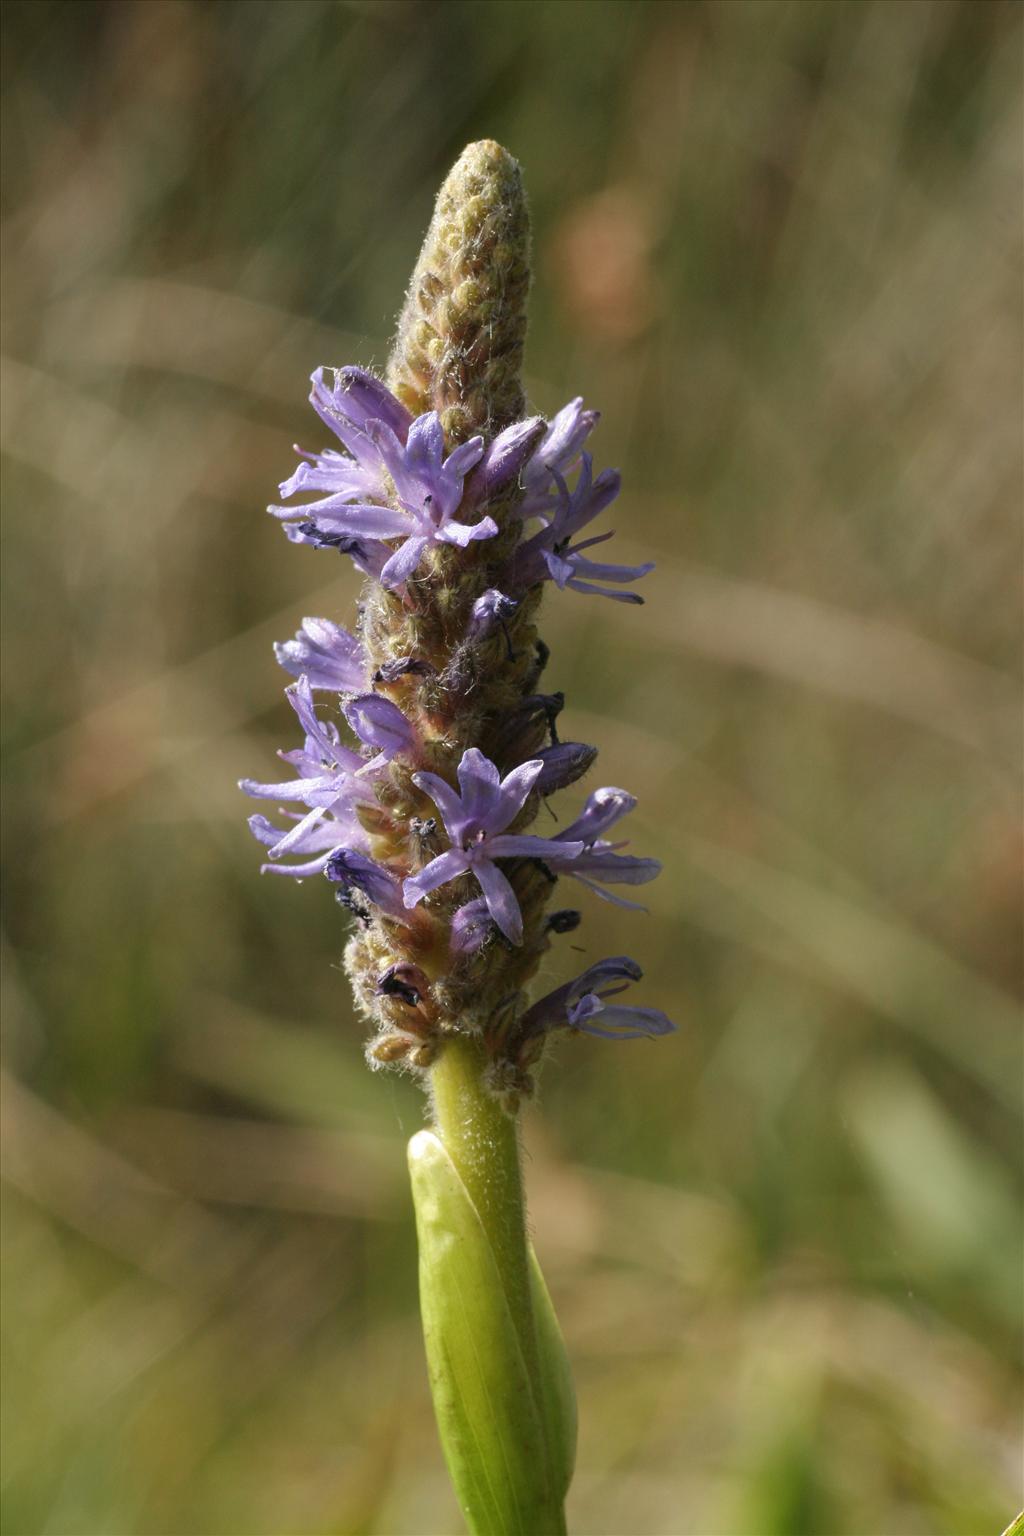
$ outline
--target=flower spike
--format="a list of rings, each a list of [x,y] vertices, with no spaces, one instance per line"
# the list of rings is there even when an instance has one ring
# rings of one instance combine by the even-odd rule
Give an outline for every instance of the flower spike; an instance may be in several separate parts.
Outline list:
[[[654,568],[600,559],[612,532],[592,529],[621,492],[619,471],[595,468],[591,449],[600,414],[575,397],[548,420],[528,410],[521,378],[530,272],[529,226],[520,168],[502,147],[488,140],[467,147],[444,183],[403,307],[385,378],[358,366],[315,369],[309,397],[322,439],[280,484],[280,502],[268,507],[291,543],[347,556],[366,579],[352,630],[326,617],[304,617],[294,637],[275,646],[301,743],[279,754],[287,769],[279,782],[243,779],[243,792],[278,808],[248,820],[268,873],[323,877],[351,926],[344,960],[359,1010],[372,1026],[369,1064],[416,1072],[429,1087],[434,1129],[413,1138],[411,1165],[420,1247],[420,1290],[435,1407],[452,1480],[473,1531],[565,1531],[562,1507],[575,1455],[575,1404],[563,1342],[527,1236],[514,1114],[529,1095],[551,1037],[659,1038],[675,1027],[661,1011],[620,1000],[642,971],[627,955],[600,961],[532,1002],[529,988],[546,957],[574,944],[583,914],[555,888],[567,878],[625,909],[637,907],[614,888],[649,883],[661,866],[608,836],[637,801],[612,785],[591,790],[574,820],[562,826],[553,797],[592,770],[598,748],[572,738],[571,714],[536,626],[542,597],[553,588],[635,605],[637,583]]]

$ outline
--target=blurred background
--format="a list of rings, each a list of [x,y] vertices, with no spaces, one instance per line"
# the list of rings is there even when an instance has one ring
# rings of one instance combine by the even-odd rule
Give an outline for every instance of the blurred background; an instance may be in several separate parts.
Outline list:
[[[5,898],[4,994],[5,1531],[63,1536],[440,1536],[460,1528],[435,1438],[420,1344],[404,1144],[423,1114],[409,1082],[367,1073],[343,975],[340,913],[319,885],[260,880],[238,776],[273,777],[273,750],[294,738],[270,646],[309,612],[351,621],[357,585],[347,563],[288,543],[262,509],[294,462],[291,445],[323,446],[306,383],[318,363],[380,365],[439,182],[465,141],[496,136],[522,160],[532,201],[537,267],[528,360],[531,405],[549,413],[578,391],[603,410],[596,463],[623,468],[617,558],[658,561],[641,609],[552,592],[544,621],[567,733],[602,745],[595,779],[635,789],[634,849],[666,860],[645,919],[592,902],[578,939],[588,958],[628,950],[648,972],[642,998],[680,1022],[667,1043],[563,1042],[527,1122],[532,1221],[577,1372],[583,1425],[570,1517],[578,1536],[976,1536],[1000,1530],[1021,1501],[1019,1135],[1021,529],[1020,7],[981,0],[341,3],[334,0],[8,0],[4,7]],[[551,986],[580,968],[569,946],[551,957]]]

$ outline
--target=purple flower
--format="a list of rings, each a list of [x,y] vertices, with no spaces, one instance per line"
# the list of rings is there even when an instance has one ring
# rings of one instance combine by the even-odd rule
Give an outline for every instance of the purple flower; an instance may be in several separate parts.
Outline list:
[[[630,603],[643,602],[637,594],[610,590],[606,584],[629,583],[637,580],[654,568],[652,562],[633,567],[593,561],[582,552],[611,538],[611,532],[572,543],[573,537],[602,512],[617,496],[621,486],[618,471],[605,470],[593,481],[591,456],[583,453],[580,473],[575,490],[571,493],[558,470],[551,471],[560,491],[551,520],[539,531],[521,545],[513,558],[511,570],[512,584],[520,590],[547,579],[553,579],[557,586]]]
[[[635,808],[636,798],[624,790],[612,787],[604,787],[593,792],[588,798],[580,816],[561,832],[555,834],[555,841],[582,842],[583,851],[561,871],[577,879],[603,899],[621,907],[636,910],[644,910],[641,905],[601,889],[602,884],[642,884],[654,879],[663,868],[659,860],[622,855],[618,850],[629,845],[624,842],[610,843],[600,835]]]
[[[535,857],[561,863],[582,853],[583,843],[559,842],[533,835],[509,835],[504,832],[521,810],[544,768],[538,759],[521,764],[502,780],[497,767],[475,747],[464,752],[458,771],[461,795],[438,776],[428,773],[413,774],[414,782],[436,802],[453,846],[405,881],[405,903],[411,909],[431,891],[471,870],[480,886],[491,918],[513,944],[522,942],[522,917],[514,891],[493,860],[508,857]]]
[[[350,632],[326,619],[306,617],[293,640],[274,644],[275,655],[282,668],[297,678],[305,674],[312,689],[328,689],[339,692],[354,692],[364,687],[366,665],[361,643]]]
[[[296,680],[285,692],[303,730],[303,747],[279,754],[293,775],[282,783],[241,782],[248,795],[279,803],[278,825],[262,814],[250,817],[251,833],[268,852],[264,870],[301,877],[323,871],[341,903],[365,923],[380,921],[371,945],[346,958],[360,981],[360,998],[400,999],[405,1013],[388,1004],[383,1023],[423,1042],[418,1064],[426,1066],[444,1037],[445,1019],[476,981],[463,962],[487,945],[524,943],[524,916],[503,860],[533,861],[550,879],[565,873],[622,908],[637,906],[606,888],[649,882],[662,867],[656,859],[631,857],[610,831],[637,803],[631,794],[609,786],[591,793],[575,821],[549,837],[515,831],[542,797],[578,781],[593,765],[598,749],[583,742],[560,741],[555,724],[564,696],[540,690],[548,652],[532,630],[532,604],[543,581],[623,602],[642,601],[629,587],[653,567],[606,564],[591,557],[613,534],[590,535],[589,527],[618,495],[621,477],[612,469],[595,476],[586,443],[599,417],[577,397],[548,422],[538,417],[515,423],[488,440],[477,435],[448,453],[439,413],[412,414],[376,377],[360,368],[320,369],[312,376],[311,403],[338,443],[319,453],[300,452],[300,464],[280,488],[284,505],[271,507],[290,541],[341,552],[401,602],[368,593],[365,632],[360,637],[325,618],[304,618],[295,637],[275,646],[276,659]],[[549,1031],[566,1030],[623,1039],[664,1035],[675,1027],[658,1009],[629,1007],[617,999],[641,969],[625,955],[599,961],[515,1018],[527,972],[552,936],[574,932],[581,914],[569,908],[531,917],[530,948],[503,978],[499,963],[481,968],[479,1003],[482,1037],[495,1062],[529,1073]],[[506,775],[476,747],[465,749],[451,784],[451,745],[482,725],[498,762],[516,762],[547,725],[546,745]],[[443,938],[435,929],[456,904],[455,897],[417,912],[429,894],[467,876],[447,933],[451,986],[434,970]],[[499,535],[496,507],[516,504],[503,538],[468,563],[430,558],[441,544],[464,550]],[[334,721],[317,715],[314,690],[333,692],[356,742],[346,746]],[[411,783],[436,803],[436,817],[412,794]],[[409,586],[426,562],[432,578]],[[436,589],[442,570],[451,580],[447,591]],[[413,771],[426,760],[441,772]]]
[[[591,966],[573,981],[556,989],[532,1005],[520,1020],[517,1034],[522,1043],[558,1028],[567,1028],[609,1038],[625,1039],[668,1034],[676,1027],[660,1010],[607,1003],[605,999],[619,995],[631,982],[639,980],[643,974],[640,966],[626,955],[601,961]]]
[[[337,797],[350,793],[356,772],[366,766],[359,754],[341,744],[337,729],[331,722],[322,722],[316,715],[308,679],[304,676],[285,690],[285,695],[297,715],[305,733],[305,743],[302,749],[277,754],[296,769],[299,777],[282,783],[263,784],[249,779],[240,780],[240,787],[251,796],[288,801],[300,801],[311,807],[332,807]]]
[[[583,409],[582,398],[578,397],[561,409],[552,420],[523,474],[525,496],[519,512],[525,519],[538,514],[546,516],[556,507],[558,498],[554,478],[556,473],[562,476],[569,474],[578,460],[583,444],[599,419],[600,412]]]
[[[479,462],[466,480],[464,506],[473,508],[490,500],[505,490],[523,474],[524,466],[536,447],[545,429],[544,419],[538,416],[508,427],[490,442]]]
[[[317,717],[307,676],[284,690],[305,732],[304,747],[278,755],[297,771],[297,777],[281,783],[263,783],[249,779],[240,780],[240,788],[250,796],[284,802],[297,802],[307,806],[307,815],[295,819],[295,825],[281,834],[262,816],[251,818],[250,827],[257,839],[269,847],[271,859],[279,859],[284,853],[317,854],[310,864],[283,866],[273,871],[302,877],[323,867],[334,849],[361,839],[354,811],[360,803],[374,803],[367,765],[357,752],[341,744],[336,726]]]
[[[472,526],[456,520],[454,514],[462,501],[464,476],[478,463],[484,452],[484,438],[475,436],[444,458],[444,436],[438,412],[429,412],[415,419],[404,445],[388,425],[374,422],[369,429],[383,462],[394,483],[402,511],[394,514],[403,520],[392,536],[404,536],[404,542],[386,563],[380,578],[385,587],[398,587],[414,573],[427,546],[439,542],[465,547],[471,542],[492,537],[498,532],[497,524],[488,516]]]
[[[340,848],[327,861],[325,871],[328,880],[341,887],[340,895],[346,898],[346,904],[352,905],[353,892],[359,892],[375,907],[399,922],[407,922],[407,915],[402,900],[401,881],[383,866],[358,852]]]
[[[390,700],[379,694],[370,692],[349,700],[343,707],[344,716],[361,742],[377,750],[378,755],[369,764],[361,765],[362,773],[375,768],[399,755],[410,755],[418,745],[417,733],[401,710]]]
[[[328,387],[321,368],[313,376],[312,405],[349,452],[345,456],[332,449],[307,458],[280,488],[283,499],[304,491],[327,491],[327,496],[297,507],[268,507],[272,515],[289,521],[292,541],[339,548],[360,557],[365,568],[379,565],[379,552],[373,547],[394,538],[404,542],[373,572],[386,587],[399,587],[414,573],[428,545],[441,542],[459,545],[495,536],[498,527],[489,516],[471,526],[453,517],[462,500],[465,477],[484,457],[484,439],[476,436],[444,457],[444,433],[436,411],[414,419],[380,382],[361,369],[347,368],[335,373],[333,386]],[[504,475],[524,434],[509,428],[504,451],[498,451],[492,477]],[[388,476],[396,491],[398,506],[387,505]]]
[[[279,489],[283,499],[304,491],[328,491],[328,496],[314,505],[326,512],[331,504],[341,504],[347,500],[384,496],[384,486],[380,456],[366,432],[370,421],[384,421],[404,442],[413,418],[383,384],[366,371],[352,366],[333,371],[319,367],[311,376],[310,402],[319,416],[344,445],[346,455],[329,448],[318,456],[298,450],[304,461]],[[333,375],[329,385],[324,375]]]
[[[653,1038],[673,1032],[677,1026],[661,1011],[653,1008],[604,1003],[602,996],[589,992],[581,998],[578,1003],[568,1009],[568,1024],[570,1028],[596,1036],[613,1039]]]
[[[368,839],[350,804],[341,802],[336,809],[325,810],[316,821],[310,816],[300,818],[297,813],[285,813],[296,825],[286,831],[274,826],[262,814],[249,817],[248,825],[254,837],[268,849],[270,859],[276,861],[285,853],[302,856],[314,855],[298,863],[264,863],[260,872],[295,877],[301,879],[321,872],[334,854],[343,849],[358,849],[368,846]]]

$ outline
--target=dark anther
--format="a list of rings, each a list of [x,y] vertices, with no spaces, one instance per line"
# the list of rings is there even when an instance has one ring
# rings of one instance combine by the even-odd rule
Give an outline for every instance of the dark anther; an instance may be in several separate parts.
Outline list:
[[[427,661],[408,656],[398,658],[384,663],[373,675],[373,681],[388,684],[395,682],[403,676],[408,674],[427,675],[435,670]]]
[[[364,560],[366,555],[365,547],[356,539],[344,534],[328,534],[319,529],[314,521],[308,520],[299,524],[299,532],[318,548],[325,549],[335,548],[342,554],[350,554]]]
[[[429,818],[423,819],[414,816],[410,821],[410,828],[414,835],[425,840],[434,835],[437,829],[437,823],[436,818]]]
[[[378,980],[376,988],[378,994],[384,996],[396,996],[411,1007],[417,1007],[420,1001],[420,994],[415,987],[390,972],[385,972]]]
[[[581,912],[573,909],[564,909],[553,912],[548,915],[546,926],[547,930],[553,933],[562,934],[574,931],[579,925],[581,921]]]
[[[565,700],[564,694],[560,691],[550,694],[534,694],[523,698],[521,713],[530,719],[539,714],[543,714],[551,739],[552,745],[560,745],[555,723],[564,706]]]
[[[548,696],[544,710],[546,720],[552,744],[558,746],[559,740],[555,723],[559,714],[564,707],[565,699],[563,692],[559,691]]]

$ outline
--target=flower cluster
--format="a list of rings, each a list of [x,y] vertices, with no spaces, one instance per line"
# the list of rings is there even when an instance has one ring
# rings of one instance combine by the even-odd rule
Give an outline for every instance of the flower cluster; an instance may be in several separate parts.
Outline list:
[[[492,370],[480,408],[463,378],[450,406],[435,376],[431,398],[416,393],[424,370],[410,344],[403,370],[392,368],[391,388],[361,367],[316,370],[310,402],[339,445],[304,454],[270,510],[293,542],[347,555],[367,578],[355,634],[324,618],[305,618],[295,638],[276,647],[278,662],[295,679],[285,691],[305,739],[301,748],[280,754],[290,773],[281,783],[241,781],[247,794],[279,803],[284,826],[255,814],[249,827],[268,852],[264,870],[301,877],[321,874],[357,922],[345,956],[358,1001],[376,1027],[370,1060],[428,1067],[450,1032],[472,1032],[487,1043],[493,1085],[511,1104],[531,1088],[530,1072],[555,1029],[624,1038],[663,1034],[673,1027],[659,1011],[606,1002],[641,973],[627,957],[601,962],[530,1007],[524,992],[553,936],[573,930],[581,918],[575,909],[547,910],[552,890],[564,877],[623,907],[637,906],[612,888],[646,883],[659,872],[658,860],[631,856],[606,835],[637,803],[624,789],[592,790],[569,825],[542,836],[527,829],[551,793],[576,783],[594,764],[596,748],[557,735],[563,696],[540,687],[548,655],[534,622],[545,583],[590,596],[640,603],[634,586],[652,567],[607,563],[592,557],[611,531],[581,536],[615,500],[621,484],[614,470],[595,475],[587,443],[599,417],[574,399],[549,422],[540,417],[494,421],[494,400],[519,403],[514,387]],[[480,280],[460,332],[452,303],[445,312],[461,358],[470,322],[493,338]],[[480,230],[469,249],[479,264]]]

